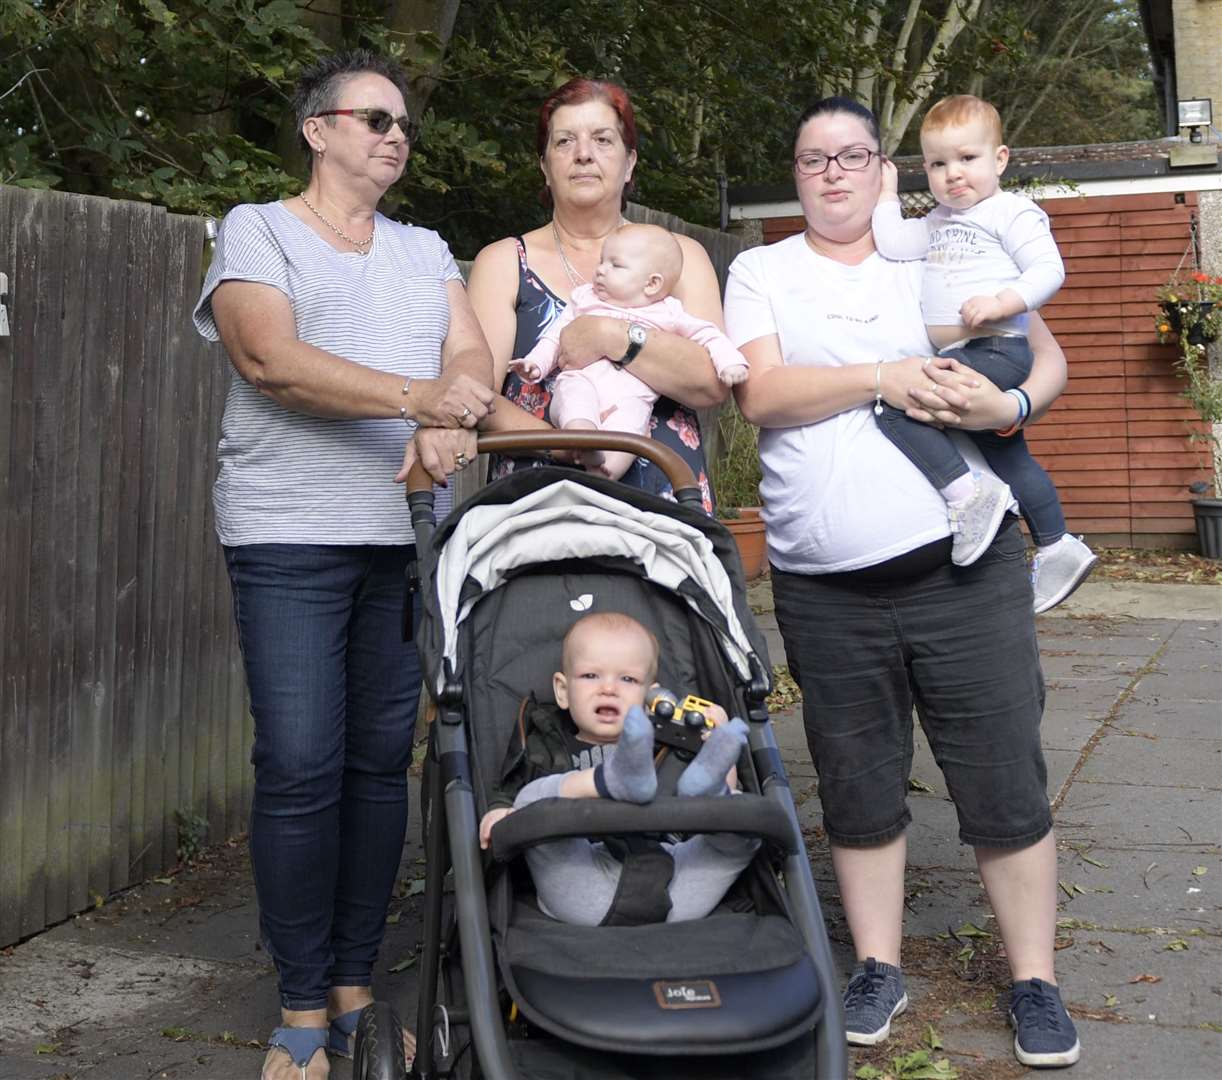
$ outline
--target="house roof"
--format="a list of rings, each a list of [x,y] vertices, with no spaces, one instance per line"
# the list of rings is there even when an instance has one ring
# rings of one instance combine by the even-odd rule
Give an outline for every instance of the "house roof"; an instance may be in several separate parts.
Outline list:
[[[1008,179],[1032,180],[1036,182],[1065,180],[1077,182],[1222,172],[1222,166],[1216,164],[1200,168],[1169,167],[1170,148],[1183,142],[1177,137],[1134,142],[1052,147],[1012,148],[1006,175]],[[794,198],[793,183],[788,181],[781,184],[731,186],[728,194],[731,205],[787,202]],[[900,191],[922,191],[928,189],[920,155],[907,155],[893,159],[899,172]]]

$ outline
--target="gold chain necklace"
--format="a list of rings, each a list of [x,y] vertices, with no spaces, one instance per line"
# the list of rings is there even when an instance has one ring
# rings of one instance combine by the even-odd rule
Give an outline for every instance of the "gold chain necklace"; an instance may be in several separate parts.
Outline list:
[[[551,223],[554,240],[562,265],[570,282],[571,287],[575,288],[583,284],[587,284],[588,280],[574,268],[565,253],[563,243],[554,216]],[[614,228],[619,228],[628,222],[622,217]]]
[[[571,287],[575,288],[582,284],[588,283],[587,279],[575,270],[565,253],[562,241],[554,217],[550,223],[558,253],[563,267],[570,282]]]
[[[314,206],[310,202],[303,193],[299,196],[306,207],[340,238],[357,248],[359,254],[366,255],[374,237],[374,231],[371,225],[371,235],[366,240],[358,240],[350,236],[329,220]]]

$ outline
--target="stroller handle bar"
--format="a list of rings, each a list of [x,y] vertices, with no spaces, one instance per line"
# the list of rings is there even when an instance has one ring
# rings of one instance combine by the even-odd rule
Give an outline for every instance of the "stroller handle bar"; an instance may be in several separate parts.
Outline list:
[[[800,849],[790,819],[780,807],[764,797],[744,793],[733,797],[663,797],[643,805],[604,800],[541,799],[497,822],[491,833],[493,858],[499,862],[508,862],[526,848],[552,840],[568,837],[596,838],[605,836],[663,833],[733,833],[759,837],[790,856]]]
[[[649,460],[661,468],[669,481],[679,503],[701,505],[702,494],[690,467],[676,452],[652,439],[644,436],[613,432],[556,430],[552,431],[521,431],[479,435],[477,445],[478,453],[524,453],[559,450],[597,450],[624,451]],[[432,490],[433,482],[417,460],[409,472],[406,484],[407,494]]]

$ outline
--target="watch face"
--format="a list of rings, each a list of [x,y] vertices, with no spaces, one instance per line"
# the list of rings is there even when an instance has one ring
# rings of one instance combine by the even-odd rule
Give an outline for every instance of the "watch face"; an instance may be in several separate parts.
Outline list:
[[[630,342],[638,346],[642,346],[645,344],[647,335],[647,328],[640,324],[634,323],[629,325],[627,335]]]

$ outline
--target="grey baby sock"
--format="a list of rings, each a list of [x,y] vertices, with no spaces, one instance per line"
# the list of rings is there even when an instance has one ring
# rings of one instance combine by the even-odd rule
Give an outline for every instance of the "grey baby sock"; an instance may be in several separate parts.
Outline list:
[[[735,765],[746,742],[748,730],[746,723],[738,718],[733,718],[726,724],[716,727],[707,738],[695,759],[691,762],[679,778],[677,792],[678,796],[695,797],[719,795],[727,791],[726,776],[730,768]]]
[[[595,782],[600,794],[616,800],[642,804],[650,802],[656,794],[657,778],[653,760],[653,725],[639,706],[634,706],[626,714],[621,734],[613,750],[595,771]]]

